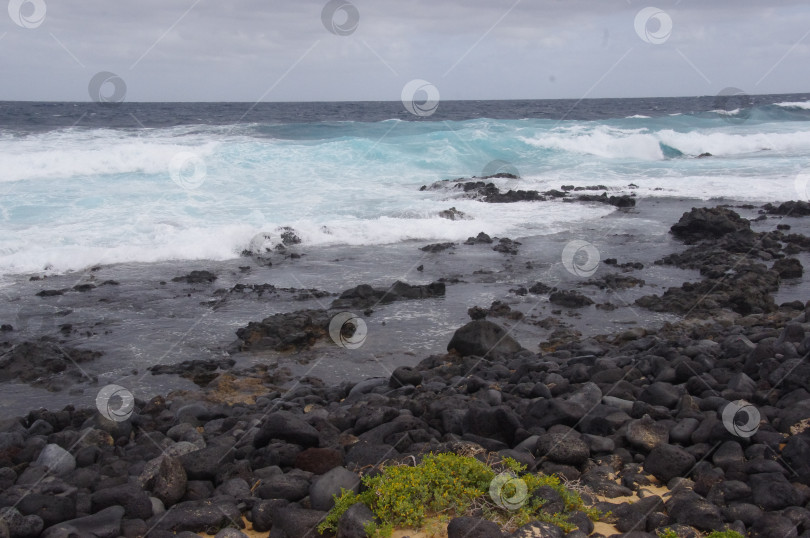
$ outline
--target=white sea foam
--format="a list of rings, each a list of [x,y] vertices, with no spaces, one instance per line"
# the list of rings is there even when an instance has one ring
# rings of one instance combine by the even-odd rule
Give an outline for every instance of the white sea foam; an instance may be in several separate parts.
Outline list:
[[[606,206],[573,205],[554,202],[536,204],[528,202],[509,204],[509,212],[498,205],[459,200],[453,204],[467,215],[467,219],[451,221],[437,216],[438,208],[446,208],[448,204],[440,202],[425,202],[434,209],[417,208],[398,211],[399,217],[381,216],[374,218],[339,218],[266,221],[263,225],[212,223],[206,226],[192,220],[174,221],[140,218],[116,230],[91,228],[80,222],[61,226],[58,231],[42,228],[31,228],[22,232],[13,243],[5,245],[0,252],[0,273],[23,273],[44,271],[61,272],[81,269],[92,265],[126,262],[152,262],[169,260],[232,259],[246,249],[257,234],[267,234],[271,244],[280,241],[280,226],[291,226],[302,240],[304,247],[338,245],[364,246],[396,243],[409,240],[434,241],[462,241],[483,231],[491,235],[542,234],[559,232],[576,223],[604,216],[614,210]],[[70,236],[70,240],[57,243],[53,241],[55,234]]]
[[[810,152],[810,131],[762,132],[727,131],[721,130],[681,132],[669,129],[654,131],[643,129],[620,129],[604,126],[598,126],[588,131],[575,130],[571,131],[554,130],[531,138],[523,138],[527,144],[538,147],[614,159],[663,160],[665,156],[660,146],[661,142],[684,153],[695,156],[708,152],[716,156],[734,156],[769,150],[780,152]]]
[[[411,240],[460,241],[481,231],[494,235],[544,234],[564,230],[581,220],[596,219],[613,210],[609,206],[551,203],[487,204],[467,199],[455,191],[419,191],[419,186],[444,179],[477,175],[496,158],[513,164],[522,177],[518,180],[493,180],[501,187],[544,191],[568,184],[579,186],[602,184],[617,190],[636,183],[638,195],[777,201],[797,198],[793,179],[808,163],[810,132],[802,121],[732,125],[720,120],[696,120],[694,129],[686,129],[688,117],[679,117],[669,129],[623,129],[597,122],[530,120],[484,120],[426,125],[391,121],[387,125],[346,123],[346,136],[321,137],[322,127],[287,138],[255,137],[248,128],[233,130],[206,126],[140,130],[68,129],[24,136],[0,131],[0,250],[0,274],[80,269],[97,263],[234,258],[256,234],[287,225],[294,227],[305,245],[377,245]],[[206,175],[198,185],[184,185],[171,181],[168,166],[177,153],[192,151],[205,162]],[[453,205],[472,219],[449,221],[436,215]],[[683,156],[665,159],[661,144],[678,150]],[[714,156],[707,159],[691,158],[707,152]]]
[[[810,100],[805,102],[787,102],[775,103],[775,106],[786,108],[792,108],[797,109],[810,110]]]
[[[191,145],[200,156],[210,155],[218,145],[217,141],[188,139],[182,145],[172,136],[135,137],[113,131],[54,131],[21,138],[0,138],[0,182],[16,181],[34,179],[57,179],[130,173],[158,174],[167,173],[170,161],[179,152],[188,150]]]

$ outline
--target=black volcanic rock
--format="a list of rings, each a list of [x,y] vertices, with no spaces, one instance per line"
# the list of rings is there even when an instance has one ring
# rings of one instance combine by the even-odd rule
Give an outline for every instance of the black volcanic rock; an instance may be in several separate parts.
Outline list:
[[[482,231],[475,237],[469,237],[465,242],[466,245],[479,244],[491,244],[493,241],[491,237],[487,234]]]
[[[279,411],[266,417],[262,423],[259,431],[256,435],[253,442],[255,447],[260,447],[264,446],[273,439],[278,439],[303,446],[308,447],[317,447],[319,444],[319,432],[312,426],[307,423],[299,417],[289,412],[283,411]]]
[[[7,352],[0,356],[0,381],[18,380],[36,386],[43,386],[53,391],[61,390],[63,384],[51,382],[58,381],[58,377],[69,377],[75,380],[86,378],[84,372],[80,369],[79,364],[95,360],[102,356],[101,352],[79,349],[63,345],[59,345],[44,340],[37,342],[24,342],[15,346]]]
[[[582,294],[573,290],[562,290],[553,292],[549,297],[550,302],[554,304],[568,308],[580,308],[594,304],[594,301]]]
[[[673,478],[682,476],[694,466],[696,461],[694,456],[680,447],[664,443],[658,445],[652,449],[645,459],[644,464],[644,470],[665,483],[669,482]]]
[[[523,349],[501,326],[486,320],[475,320],[468,323],[456,331],[447,346],[448,351],[454,350],[462,356],[488,356],[515,353]]]
[[[803,267],[800,261],[795,258],[784,258],[776,261],[772,267],[773,271],[777,272],[781,278],[799,278],[803,276]]]
[[[421,299],[425,298],[440,297],[445,295],[445,284],[437,281],[427,285],[411,285],[397,280],[389,289],[374,288],[369,285],[361,285],[345,291],[332,303],[331,308],[343,310],[372,308],[379,304],[385,304],[401,300]]]
[[[790,216],[797,217],[810,216],[810,202],[801,200],[799,201],[789,201],[781,203],[778,207],[770,203],[764,205],[763,208],[767,214]]]
[[[420,248],[421,251],[432,253],[436,253],[444,251],[455,247],[455,243],[449,242],[441,243],[430,244]]]
[[[186,275],[173,278],[172,282],[184,282],[190,284],[198,284],[211,283],[217,279],[216,275],[208,271],[202,270],[203,271],[195,270]]]
[[[736,212],[722,207],[714,208],[694,208],[690,211],[683,214],[679,221],[670,228],[672,234],[688,243],[695,242],[704,239],[717,238],[730,233],[750,230],[750,222],[746,219],[741,218]]]
[[[606,191],[601,195],[581,195],[577,197],[577,201],[588,202],[596,202],[610,205],[621,208],[633,207],[636,205],[636,201],[634,197],[629,195],[609,196]]]

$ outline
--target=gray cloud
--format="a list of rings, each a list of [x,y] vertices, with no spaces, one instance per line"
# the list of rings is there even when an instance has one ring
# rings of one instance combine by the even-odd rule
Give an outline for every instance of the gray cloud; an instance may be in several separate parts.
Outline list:
[[[655,4],[672,18],[673,32],[663,44],[646,43],[635,33],[634,18],[647,3],[621,1],[551,0],[429,1],[353,0],[361,16],[357,31],[345,38],[331,34],[321,23],[322,0],[302,0],[285,4],[254,0],[227,2],[145,0],[117,3],[94,0],[72,3],[47,1],[47,15],[41,27],[21,29],[7,16],[0,23],[3,76],[0,82],[0,100],[88,100],[87,84],[96,71],[112,71],[126,80],[128,101],[168,100],[249,101],[324,100],[397,100],[404,84],[415,77],[429,80],[439,88],[443,99],[485,99],[697,95],[712,95],[727,86],[737,86],[752,94],[810,91],[807,66],[810,62],[810,7],[801,2],[710,1],[665,1]]]

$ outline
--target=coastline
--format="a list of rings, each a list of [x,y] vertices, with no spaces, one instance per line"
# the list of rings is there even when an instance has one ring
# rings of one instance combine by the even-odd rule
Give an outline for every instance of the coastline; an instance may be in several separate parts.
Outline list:
[[[425,356],[441,351],[454,330],[468,320],[467,309],[473,306],[489,307],[496,300],[539,319],[558,316],[544,295],[509,292],[536,282],[576,287],[589,279],[569,273],[561,262],[561,251],[571,239],[588,239],[600,249],[599,257],[638,261],[645,269],[632,273],[646,282],[641,288],[619,290],[615,311],[587,308],[558,313],[564,323],[588,336],[634,324],[661,323],[669,318],[649,311],[641,317],[626,306],[643,294],[659,292],[668,286],[700,278],[697,271],[653,265],[654,260],[682,247],[668,235],[668,225],[693,206],[707,203],[695,199],[640,199],[636,209],[618,210],[597,221],[587,221],[566,233],[511,238],[522,243],[513,254],[492,251],[492,245],[457,245],[437,253],[420,251],[428,242],[418,240],[392,245],[364,247],[309,247],[296,245],[283,254],[272,253],[267,260],[246,256],[223,262],[203,260],[90,266],[85,271],[56,275],[17,275],[0,293],[0,321],[16,328],[0,335],[12,345],[29,339],[54,338],[61,345],[104,353],[98,360],[82,366],[90,377],[99,377],[98,384],[136,382],[131,388],[142,400],[175,389],[195,388],[177,375],[161,383],[160,376],[144,375],[146,368],[192,360],[216,360],[228,353],[237,329],[271,314],[324,307],[343,291],[363,283],[384,288],[399,280],[417,285],[444,280],[449,291],[440,299],[386,304],[365,320],[370,326],[368,338],[357,354],[328,343],[317,348],[338,365],[322,375],[344,382],[387,373],[376,361],[383,361],[389,372],[398,365],[414,365]],[[10,386],[9,399],[0,402],[0,408],[12,413],[11,403],[20,399],[66,406],[82,395],[85,405],[91,405],[98,387],[83,374],[61,387],[58,378],[50,390]],[[265,358],[292,368],[294,377],[305,372],[314,355],[305,353],[297,360],[284,353]],[[553,330],[518,322],[517,340],[538,343]],[[171,281],[197,270],[210,271],[217,280],[192,283]],[[598,302],[611,302],[610,294],[591,286],[583,289]],[[603,263],[595,277],[613,269]],[[39,296],[51,290],[65,290],[60,295]],[[73,288],[89,284],[92,288],[81,293]],[[265,291],[261,287],[269,284],[275,288]],[[30,407],[16,409],[20,415]],[[502,319],[508,326],[515,320]]]
[[[351,472],[380,462],[383,445],[399,456],[474,442],[489,451],[520,455],[537,471],[560,473],[612,498],[645,489],[644,474],[657,476],[675,492],[640,518],[649,527],[651,514],[666,514],[670,522],[703,530],[740,521],[746,508],[764,499],[751,482],[746,492],[706,501],[716,483],[749,482],[750,475],[772,475],[788,505],[765,507],[774,529],[783,529],[783,509],[804,506],[810,498],[807,470],[796,465],[810,442],[789,428],[810,417],[800,391],[804,377],[778,390],[768,374],[805,353],[807,277],[785,279],[771,292],[774,310],[740,313],[719,304],[704,311],[675,312],[656,302],[658,312],[637,305],[638,299],[722,276],[741,263],[773,264],[758,252],[782,252],[788,243],[737,251],[726,249],[729,233],[702,237],[705,249],[688,258],[689,244],[669,230],[691,207],[726,205],[750,221],[752,233],[775,232],[778,224],[792,227],[782,233],[810,236],[810,218],[770,215],[758,222],[759,204],[642,198],[636,205],[562,234],[511,238],[505,253],[492,250],[501,243],[459,244],[432,253],[419,241],[387,247],[307,249],[298,245],[271,257],[272,267],[251,256],[234,261],[105,266],[83,273],[17,281],[5,306],[30,313],[45,304],[54,315],[19,317],[31,325],[4,332],[6,354],[32,331],[45,331],[61,349],[103,352],[44,381],[55,393],[22,385],[6,392],[5,415],[23,415],[36,402],[70,402],[76,410],[31,411],[21,420],[5,419],[2,430],[15,450],[3,454],[16,476],[2,475],[11,498],[46,482],[53,488],[96,472],[103,482],[72,495],[76,516],[123,505],[119,520],[139,520],[158,531],[182,528],[203,500],[213,498],[226,519],[210,514],[192,525],[228,524],[238,512],[256,518],[259,505],[284,529],[298,527],[272,505],[273,498],[296,504],[312,519],[311,495],[320,474],[308,472],[297,458],[308,447],[322,449]],[[283,350],[253,349],[235,331],[272,314],[347,310],[363,313],[368,339],[357,350],[337,346],[316,322],[277,318],[304,333]],[[113,501],[95,502],[99,490],[122,487],[140,501],[156,494],[143,466],[154,459],[170,459],[187,483],[179,497],[162,499],[165,509],[177,504],[188,519],[130,506],[111,493]],[[498,350],[504,338],[489,343],[482,362],[476,353],[446,353],[460,327],[480,316],[504,328],[522,351]],[[94,408],[100,387],[120,384],[135,396],[133,414],[123,421],[104,420]],[[734,434],[722,420],[722,410],[734,399],[753,400],[764,421],[750,438]],[[384,292],[397,280],[416,286],[443,283],[441,296],[367,301],[356,288],[364,283]],[[295,415],[294,427],[311,432],[306,442],[283,435],[270,446],[256,441],[271,416],[283,410]],[[73,449],[74,469],[50,473],[34,463],[46,441]],[[560,253],[574,240],[585,241],[597,249],[600,267],[593,272],[579,260],[568,270]],[[578,293],[594,302],[581,307],[551,303],[551,289],[528,291],[536,284]],[[280,476],[297,482],[297,492],[277,498],[278,484],[257,497],[250,486]],[[580,453],[557,453],[540,439],[563,437]],[[617,505],[617,525],[627,533],[627,522],[641,516],[626,505]],[[507,407],[508,423],[494,427],[488,412]],[[89,444],[78,437],[89,427],[108,436]],[[418,374],[417,383],[390,381],[396,371]],[[123,477],[110,474],[116,460],[134,466]],[[805,375],[801,361],[777,380]],[[742,527],[770,537],[768,529],[753,520]],[[807,248],[789,254],[807,268]],[[160,364],[180,373],[153,374],[148,368]],[[654,263],[672,255],[686,257],[675,264]],[[611,487],[604,466],[622,480]],[[712,248],[739,258],[717,259]],[[44,290],[67,290],[60,294],[36,296]],[[675,470],[666,463],[690,461]],[[444,409],[431,408],[431,401],[443,402]]]

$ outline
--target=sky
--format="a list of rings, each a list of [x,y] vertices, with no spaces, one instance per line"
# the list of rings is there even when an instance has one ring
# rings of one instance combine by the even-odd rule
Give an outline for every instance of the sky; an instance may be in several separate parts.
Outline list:
[[[150,0],[108,1],[9,0],[7,14],[0,10],[0,100],[86,101],[104,99],[135,101],[397,101],[413,79],[427,81],[441,99],[523,99],[715,95],[731,85],[749,94],[810,92],[810,2],[802,1],[722,0],[657,0],[653,5],[644,0],[384,0]]]

